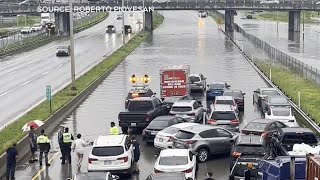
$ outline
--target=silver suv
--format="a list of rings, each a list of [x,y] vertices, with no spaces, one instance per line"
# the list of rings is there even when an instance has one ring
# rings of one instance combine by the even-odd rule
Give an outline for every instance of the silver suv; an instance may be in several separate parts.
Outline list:
[[[201,74],[191,74],[190,77],[191,90],[199,90],[204,92],[206,89],[206,78]]]
[[[239,126],[240,122],[237,114],[232,105],[219,104],[215,104],[210,106],[211,112],[208,118],[207,123],[212,125],[216,125],[234,132],[239,132]]]
[[[169,114],[172,115],[185,119],[190,122],[198,122],[202,120],[203,118],[204,109],[203,108],[196,100],[182,100],[175,102],[172,106],[171,110]]]
[[[179,148],[190,149],[194,153],[195,153],[199,162],[206,162],[210,155],[216,154],[220,154],[230,152],[232,145],[237,137],[237,135],[223,128],[217,126],[213,126],[201,124],[193,126],[180,129],[176,135],[173,142],[173,148]]]

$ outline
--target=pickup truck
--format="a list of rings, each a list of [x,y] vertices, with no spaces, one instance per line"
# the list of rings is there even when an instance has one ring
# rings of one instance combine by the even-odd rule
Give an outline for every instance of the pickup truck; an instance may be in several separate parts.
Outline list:
[[[155,97],[140,97],[130,100],[128,105],[125,111],[119,113],[118,118],[119,122],[119,126],[123,129],[122,130],[123,133],[127,133],[129,127],[132,128],[144,129],[153,119],[159,116],[168,115],[167,106],[161,102],[162,101]]]

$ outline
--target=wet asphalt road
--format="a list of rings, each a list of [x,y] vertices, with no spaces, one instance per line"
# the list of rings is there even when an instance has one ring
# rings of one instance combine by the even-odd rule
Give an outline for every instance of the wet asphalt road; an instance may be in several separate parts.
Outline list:
[[[248,19],[244,18],[244,12],[239,11],[237,16],[235,16],[235,22],[241,27],[248,33],[252,34],[265,41],[274,47],[305,63],[314,67],[320,69],[319,57],[320,55],[320,24],[305,24],[304,33],[305,31],[304,40],[303,39],[303,24],[301,19],[300,33],[288,33],[288,23],[283,22],[279,22],[277,32],[277,22],[273,21],[253,19]],[[290,34],[290,40],[288,39]]]
[[[69,39],[64,39],[62,40],[56,41],[31,51],[4,58],[0,63],[0,127],[28,109],[29,108],[45,98],[45,93],[46,85],[51,85],[53,93],[70,81],[70,57],[56,57],[56,49],[58,45],[69,44]],[[121,28],[122,24],[120,20],[116,20],[117,13],[111,13],[109,17],[104,21],[90,28],[75,35],[75,52],[76,76],[78,76],[82,73],[114,50],[122,45],[122,37]],[[125,23],[131,25],[134,32],[138,31],[139,26],[135,23],[142,18],[142,13],[135,13],[135,16],[131,17],[126,13]],[[114,34],[106,34],[105,28],[111,24],[115,25],[117,32]],[[14,104],[14,108],[7,105],[9,104]],[[127,41],[130,35],[126,36]]]
[[[61,123],[61,124],[70,128],[71,132],[75,134],[82,133],[84,140],[94,140],[98,135],[108,133],[111,121],[117,122],[117,117],[119,112],[124,109],[124,104],[127,93],[131,86],[128,78],[133,74],[140,76],[148,74],[151,79],[150,86],[159,95],[159,70],[162,65],[170,65],[189,64],[191,67],[191,73],[203,73],[207,78],[208,83],[215,81],[225,81],[231,84],[231,88],[240,89],[246,93],[245,104],[245,109],[241,120],[242,122],[241,127],[251,120],[260,117],[260,113],[256,107],[252,105],[252,97],[253,91],[260,87],[268,86],[258,75],[251,66],[240,54],[232,44],[219,30],[213,19],[209,18],[199,20],[197,12],[191,11],[180,11],[172,12],[168,11],[163,13],[165,19],[162,25],[154,31],[153,35],[122,62],[98,88]],[[83,165],[79,171],[76,166],[76,158],[73,153],[73,161],[72,166],[61,166],[57,146],[57,133],[55,132],[51,137],[54,148],[49,156],[54,156],[52,165],[41,173],[40,179],[50,180],[54,180],[58,179],[63,180],[72,176],[73,173],[82,173],[86,172],[87,157],[90,147],[86,148]],[[214,157],[206,163],[200,164],[199,171],[197,179],[201,180],[205,178],[206,171],[212,171],[216,180],[227,180],[229,173],[229,156],[228,155],[218,155]],[[139,163],[141,172],[139,176],[135,175],[132,179],[137,179],[144,180],[152,171],[155,160],[154,153],[159,151],[153,147],[144,143],[139,135],[138,139],[141,144],[141,155]],[[40,170],[38,164],[29,165],[29,163],[19,165],[16,176],[17,180],[30,179]],[[202,96],[200,93],[196,96]]]

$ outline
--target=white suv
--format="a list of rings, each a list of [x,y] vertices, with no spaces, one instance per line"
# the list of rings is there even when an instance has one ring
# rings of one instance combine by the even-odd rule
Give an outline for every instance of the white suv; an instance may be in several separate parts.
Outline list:
[[[198,122],[202,120],[203,118],[204,109],[203,108],[196,100],[181,100],[176,102],[175,102],[172,107],[170,113],[170,115],[174,115],[178,117],[180,117],[190,122]]]
[[[126,174],[131,177],[132,173],[132,165],[134,161],[133,150],[133,146],[128,135],[108,135],[104,136],[100,136],[96,139],[94,143],[91,151],[88,158],[88,171],[104,171],[115,172],[119,173]]]

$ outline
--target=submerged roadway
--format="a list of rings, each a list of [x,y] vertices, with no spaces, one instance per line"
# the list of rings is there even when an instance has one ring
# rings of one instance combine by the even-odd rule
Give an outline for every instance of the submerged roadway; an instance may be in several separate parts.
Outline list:
[[[152,36],[123,61],[98,88],[61,123],[64,126],[69,127],[73,134],[82,133],[84,140],[93,140],[99,135],[106,134],[109,130],[111,121],[117,122],[118,113],[124,109],[124,104],[128,91],[132,85],[128,78],[133,74],[140,76],[147,74],[151,77],[150,88],[159,94],[159,70],[162,65],[170,65],[189,64],[191,67],[191,73],[203,73],[207,78],[207,83],[215,81],[225,81],[231,84],[231,88],[240,89],[246,93],[244,113],[241,116],[241,127],[251,120],[260,117],[260,112],[257,107],[252,105],[252,97],[253,91],[260,87],[268,86],[258,74],[237,50],[218,28],[213,19],[209,17],[200,20],[196,11],[167,11],[162,13],[165,18],[163,24],[159,28],[154,31]],[[30,165],[27,161],[19,165],[16,174],[16,180],[32,179],[51,180],[64,180],[70,177],[75,173],[85,173],[88,153],[91,148],[87,146],[82,167],[79,171],[76,164],[76,157],[73,153],[73,161],[71,166],[66,165],[62,166],[59,159],[60,155],[57,143],[57,132],[53,132],[50,136],[54,148],[51,151],[50,155],[52,163],[50,167],[46,167],[40,168],[38,163]],[[202,180],[208,171],[212,171],[216,180],[224,180],[228,179],[229,173],[229,154],[213,156],[208,162],[200,164],[197,179]],[[138,135],[138,140],[141,144],[140,171],[140,175],[135,175],[131,178],[143,180],[153,171],[153,167],[156,159],[153,154],[159,151],[152,146],[144,143],[140,135]],[[101,41],[98,38],[94,40],[98,43]],[[201,93],[196,96],[201,97]]]
[[[70,57],[56,57],[56,49],[58,45],[69,45],[69,39],[62,39],[51,43],[31,51],[15,55],[10,57],[2,58],[0,62],[0,122],[0,128],[10,121],[16,118],[24,112],[45,98],[46,85],[51,85],[53,93],[71,81],[70,64]],[[76,75],[77,77],[105,57],[110,54],[113,50],[122,46],[122,35],[121,31],[122,25],[122,21],[117,19],[117,13],[110,13],[109,17],[102,22],[94,26],[75,35],[75,53]],[[125,24],[129,24],[133,27],[133,32],[137,32],[139,28],[137,21],[142,19],[142,13],[136,13],[131,18],[126,12],[125,17]],[[106,27],[109,25],[115,25],[117,32],[114,34],[106,34]],[[132,36],[127,34],[126,40]]]

